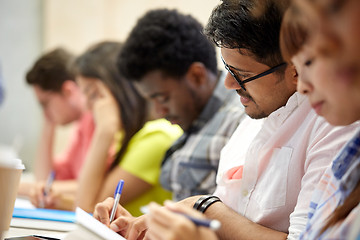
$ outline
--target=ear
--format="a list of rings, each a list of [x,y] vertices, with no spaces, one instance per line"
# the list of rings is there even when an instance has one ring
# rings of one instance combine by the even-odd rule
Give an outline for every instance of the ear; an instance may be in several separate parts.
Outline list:
[[[68,98],[72,96],[76,90],[77,92],[78,90],[78,86],[75,81],[70,80],[66,80],[62,85],[61,90],[61,94]]]
[[[198,89],[205,85],[207,83],[206,79],[207,75],[207,70],[204,64],[200,62],[196,62],[192,63],[188,69],[188,70],[185,75],[186,80],[190,86],[196,89]]]
[[[288,63],[289,65],[290,76],[292,80],[292,83],[295,85],[297,85],[298,79],[298,74],[294,64],[290,63]]]

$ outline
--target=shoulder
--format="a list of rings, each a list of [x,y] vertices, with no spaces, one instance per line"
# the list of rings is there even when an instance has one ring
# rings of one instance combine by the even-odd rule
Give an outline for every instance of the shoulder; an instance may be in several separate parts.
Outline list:
[[[135,139],[145,138],[149,138],[162,137],[160,136],[174,140],[181,136],[183,132],[181,128],[177,125],[173,125],[168,121],[164,119],[159,119],[155,120],[149,121],[144,124],[143,128],[138,131],[134,136]]]
[[[350,125],[344,126],[334,126],[328,123],[323,117],[319,116],[313,111],[312,110],[310,114],[314,114],[314,119],[313,123],[309,127],[312,129],[311,134],[312,139],[317,142],[322,141],[330,141],[334,143],[339,143],[343,144],[349,140],[351,139],[351,138],[360,127],[360,122],[356,122]]]
[[[214,114],[204,126],[202,131],[209,132],[209,134],[213,133],[213,135],[226,135],[230,136],[235,130],[238,126],[247,116],[244,109],[241,104],[237,95],[238,94],[232,94],[224,100],[221,107]]]

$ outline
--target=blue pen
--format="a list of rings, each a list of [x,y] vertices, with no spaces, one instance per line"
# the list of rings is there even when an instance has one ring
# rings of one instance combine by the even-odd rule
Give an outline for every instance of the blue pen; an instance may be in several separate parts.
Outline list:
[[[221,226],[221,222],[217,220],[203,219],[196,218],[183,213],[173,212],[179,214],[180,214],[184,216],[193,222],[195,225],[209,228],[213,230],[218,230]],[[149,213],[149,208],[146,206],[144,206],[140,208],[141,212],[145,214]]]
[[[55,171],[51,171],[47,179],[44,189],[43,194],[45,198],[49,193],[51,189],[51,187],[55,179]],[[41,209],[42,208],[44,208],[44,204],[42,201],[40,204]]]
[[[121,180],[119,181],[114,194],[114,202],[110,217],[110,222],[112,222],[115,216],[116,211],[118,203],[119,203],[123,187],[124,183],[124,180]]]

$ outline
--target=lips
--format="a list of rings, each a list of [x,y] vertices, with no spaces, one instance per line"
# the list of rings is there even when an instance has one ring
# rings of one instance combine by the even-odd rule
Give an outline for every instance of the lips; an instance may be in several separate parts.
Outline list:
[[[244,106],[250,103],[251,100],[249,100],[251,99],[246,97],[240,96],[240,100],[241,102]]]
[[[170,123],[173,124],[179,124],[179,122],[175,120],[170,120]]]
[[[167,117],[169,116],[165,117],[165,119],[166,119],[172,124],[178,124],[179,122],[177,118],[173,117]]]
[[[236,91],[239,96],[240,96],[240,100],[243,105],[245,106],[251,102],[252,100],[253,99],[249,96],[245,96],[245,94],[243,94],[243,92],[239,90]]]
[[[319,102],[312,104],[312,107],[317,114],[320,115],[321,115],[321,113],[322,107],[324,102],[322,101],[323,102]]]

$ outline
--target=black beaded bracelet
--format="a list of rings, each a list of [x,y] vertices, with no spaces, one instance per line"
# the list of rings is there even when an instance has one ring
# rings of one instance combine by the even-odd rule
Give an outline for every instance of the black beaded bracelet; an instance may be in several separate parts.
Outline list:
[[[196,202],[193,207],[195,209],[203,213],[204,213],[209,206],[216,202],[221,201],[217,196],[210,195],[207,195],[200,197]]]

